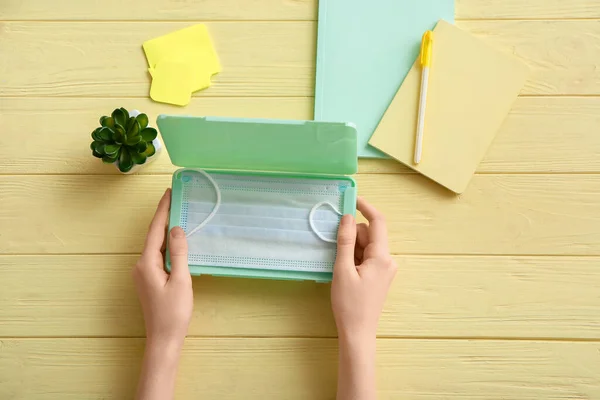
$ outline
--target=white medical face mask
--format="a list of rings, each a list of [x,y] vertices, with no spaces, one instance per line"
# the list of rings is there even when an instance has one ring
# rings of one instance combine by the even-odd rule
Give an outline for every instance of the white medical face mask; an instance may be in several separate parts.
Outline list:
[[[345,190],[350,187],[350,182],[342,180],[310,179],[269,176],[239,175],[224,173],[212,173],[208,175],[203,171],[186,170],[182,172],[183,194],[180,224],[188,236],[189,262],[194,265],[318,272],[332,272],[336,251],[335,241],[340,220],[339,212],[342,208]]]

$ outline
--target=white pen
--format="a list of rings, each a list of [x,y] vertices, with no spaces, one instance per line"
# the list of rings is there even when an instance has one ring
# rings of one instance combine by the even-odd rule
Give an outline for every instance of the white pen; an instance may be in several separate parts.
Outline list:
[[[432,55],[433,35],[433,31],[426,31],[423,36],[421,45],[420,58],[420,63],[422,67],[421,86],[418,115],[414,160],[414,164],[419,164],[422,158],[423,146],[423,140],[425,116],[428,82]]]

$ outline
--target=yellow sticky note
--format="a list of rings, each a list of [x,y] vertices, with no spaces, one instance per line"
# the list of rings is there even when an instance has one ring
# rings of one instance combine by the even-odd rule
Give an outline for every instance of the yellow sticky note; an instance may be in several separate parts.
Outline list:
[[[513,56],[497,50],[470,34],[444,21],[440,21],[433,32],[432,56],[426,102],[422,154],[421,162],[417,165],[413,164],[422,70],[418,59],[413,66],[368,143],[440,184],[457,193],[463,192],[526,81],[529,70],[525,63]]]
[[[175,32],[146,41],[143,46],[150,69],[155,69],[157,65],[165,61],[184,63],[190,65],[192,69],[191,86],[192,92],[203,89],[210,86],[206,84],[206,77],[210,77],[215,74],[221,72],[221,66],[210,36],[205,25],[199,24]]]
[[[184,63],[168,61],[164,61],[158,64],[150,71],[153,78],[150,92],[150,96],[154,101],[182,106],[186,105],[190,102],[192,90],[191,86],[193,71],[191,66]],[[210,84],[210,78],[208,80]]]

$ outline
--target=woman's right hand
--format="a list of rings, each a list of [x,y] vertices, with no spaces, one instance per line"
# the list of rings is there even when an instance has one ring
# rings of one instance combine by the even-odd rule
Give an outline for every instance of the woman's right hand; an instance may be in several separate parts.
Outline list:
[[[335,264],[331,295],[332,307],[340,338],[375,338],[379,318],[390,286],[396,273],[397,267],[389,252],[387,228],[384,216],[364,199],[358,198],[357,208],[365,217],[368,221],[368,225],[363,223],[357,225],[354,218],[350,215],[344,215],[340,224],[337,241],[338,247],[337,258]]]

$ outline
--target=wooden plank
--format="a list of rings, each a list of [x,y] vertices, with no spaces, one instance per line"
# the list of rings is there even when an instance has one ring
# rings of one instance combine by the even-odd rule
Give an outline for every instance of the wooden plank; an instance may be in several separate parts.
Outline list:
[[[309,0],[292,1],[280,0],[243,1],[231,0],[190,0],[180,1],[158,0],[147,0],[141,5],[137,2],[124,2],[117,0],[107,0],[100,2],[73,0],[56,0],[50,3],[43,0],[4,0],[0,12],[0,20],[71,20],[94,21],[101,20],[146,21],[183,20],[187,21],[208,20],[312,20],[316,19],[317,9],[317,1]]]
[[[600,135],[594,133],[600,124],[600,98],[594,97],[571,98],[567,97],[554,98],[550,97],[522,97],[518,98],[478,170],[487,173],[516,172],[576,172],[581,173],[600,172]]]
[[[115,97],[148,96],[149,78],[140,45],[145,40],[186,26],[190,23],[76,22],[5,22],[0,25],[0,53],[16,55],[0,59],[0,68],[3,72],[3,80],[0,89],[0,96],[62,96]],[[314,21],[299,22],[212,22],[208,24],[224,66],[212,87],[196,96],[312,96],[314,92],[316,25]],[[596,65],[600,55],[600,25],[593,21],[460,21],[458,25],[496,46],[521,58],[531,66],[532,74],[523,94],[600,95],[600,68]]]
[[[597,133],[600,122],[600,97],[519,97],[510,112],[477,170],[478,173],[600,173],[600,137]],[[407,173],[409,169],[394,161],[370,160],[361,160],[359,172],[378,173]]]
[[[455,0],[456,18],[463,19],[549,19],[572,18],[584,18],[589,19],[596,18],[600,18],[600,3],[594,0],[570,0],[569,2],[558,0]]]
[[[600,58],[600,24],[596,21],[458,21],[458,26],[480,37],[490,44],[516,56],[526,62],[531,67],[531,76],[522,93],[544,95],[597,95],[600,91],[600,70],[598,62]]]
[[[147,99],[92,99],[64,98],[59,101],[51,98],[0,98],[0,123],[3,133],[0,137],[0,171],[5,174],[118,174],[117,170],[91,157],[88,132],[94,128],[100,115],[110,113],[117,105],[130,109],[139,108],[149,114],[152,120],[161,113],[291,119],[312,119],[313,98],[274,98],[254,97],[196,98],[184,109],[165,106]],[[570,173],[600,173],[600,136],[596,133],[600,122],[600,97],[519,97],[494,142],[478,169],[478,173],[547,173],[551,172]],[[359,173],[410,173],[409,169],[394,161],[360,159]],[[141,170],[142,174],[172,173],[176,168],[164,154],[148,167]],[[30,140],[25,147],[19,139],[24,131]]]
[[[147,99],[84,99],[64,98],[58,102],[49,98],[0,98],[0,105],[3,109],[0,124],[11,133],[0,137],[0,147],[4,147],[0,167],[4,173],[87,173],[96,174],[119,173],[114,167],[105,165],[90,157],[89,144],[90,139],[89,134],[98,124],[97,120],[100,115],[109,114],[116,106],[123,106],[131,110],[137,107],[149,114],[153,121],[159,113],[250,117],[296,119],[312,119],[312,98],[245,98],[195,98],[189,106],[184,109],[165,106]],[[171,173],[176,169],[165,154],[142,172],[144,173]],[[26,147],[22,146],[19,140],[13,139],[25,130],[35,139]],[[56,129],[67,118],[70,122],[61,131],[57,139]],[[25,118],[32,113],[36,113],[37,118]]]
[[[51,3],[44,0],[4,0],[0,13],[0,20],[102,20],[113,21],[117,20],[130,21],[134,20],[145,21],[179,20],[184,21],[211,20],[317,20],[317,0],[286,1],[280,0],[272,0],[256,2],[241,2],[233,0],[187,0],[183,2],[176,2],[165,0],[147,0],[141,8],[134,2],[120,2],[116,0],[106,0],[102,3],[84,2],[76,0],[57,0]],[[595,0],[572,0],[568,2],[557,0],[529,0],[525,2],[521,0],[456,0],[455,18],[460,19],[523,19],[600,18],[600,5]],[[115,13],[116,8],[121,12]]]
[[[597,226],[600,215],[600,204],[597,200],[600,193],[600,175],[483,175],[475,176],[464,194],[457,196],[420,175],[359,175],[359,191],[386,215],[390,231],[390,247],[395,254],[444,254],[597,255],[600,248],[600,231]]]
[[[0,84],[0,96],[66,96],[115,97],[148,96],[150,83],[146,60],[141,47],[144,41],[185,27],[191,23],[164,22],[132,23],[98,22],[0,22],[0,54],[11,54],[15,56],[0,58],[2,77]],[[313,94],[316,29],[314,22],[283,23],[279,22],[213,22],[207,24],[223,65],[223,71],[213,79],[212,87],[196,94],[196,96],[222,96],[226,95],[247,96],[309,96]]]
[[[0,98],[0,125],[4,133],[0,138],[0,172],[8,174],[47,173],[118,174],[117,170],[114,166],[104,164],[91,156],[89,145],[91,140],[90,133],[98,124],[98,120],[101,115],[109,115],[114,108],[122,106],[130,110],[137,108],[148,114],[154,127],[156,118],[160,113],[175,114],[291,119],[312,119],[313,98],[222,97],[210,98],[203,97],[193,99],[187,108],[173,107],[151,101],[149,98],[95,99],[61,98],[59,102],[51,98]],[[142,174],[171,173],[178,168],[173,166],[166,152],[150,165],[142,170]],[[23,146],[20,137],[26,131],[29,139],[27,146]],[[28,117],[35,114],[35,118]]]
[[[600,380],[598,376],[600,343],[408,340],[383,339],[378,341],[378,399],[472,399],[489,398],[511,400],[556,399],[590,399],[600,397]],[[196,399],[201,392],[203,399],[331,399],[335,397],[337,348],[335,339],[233,339],[188,339],[184,348],[176,391],[177,399]],[[0,363],[0,397],[12,399],[50,399],[79,400],[105,398],[133,398],[143,347],[143,339],[75,339],[19,340],[2,340]]]
[[[507,255],[600,255],[600,233],[598,221],[600,217],[600,175],[476,175],[464,195],[457,196],[419,175],[362,174],[357,176],[359,191],[388,217],[391,249],[396,254],[484,254]],[[135,253],[140,251],[148,224],[154,212],[158,200],[170,182],[169,175],[141,176],[113,176],[89,175],[39,176],[0,176],[0,254],[61,253]]]
[[[476,337],[600,339],[600,299],[598,295],[600,257],[497,257],[395,256],[399,267],[398,276],[391,289],[380,322],[379,335],[387,337]],[[129,272],[138,257],[133,255],[42,256],[0,256],[0,282],[4,283],[0,296],[0,337],[84,337],[93,336],[144,337],[144,331],[141,312]],[[311,282],[296,282],[200,277],[194,279],[194,315],[188,336],[335,337],[336,331],[330,309],[330,286]]]

